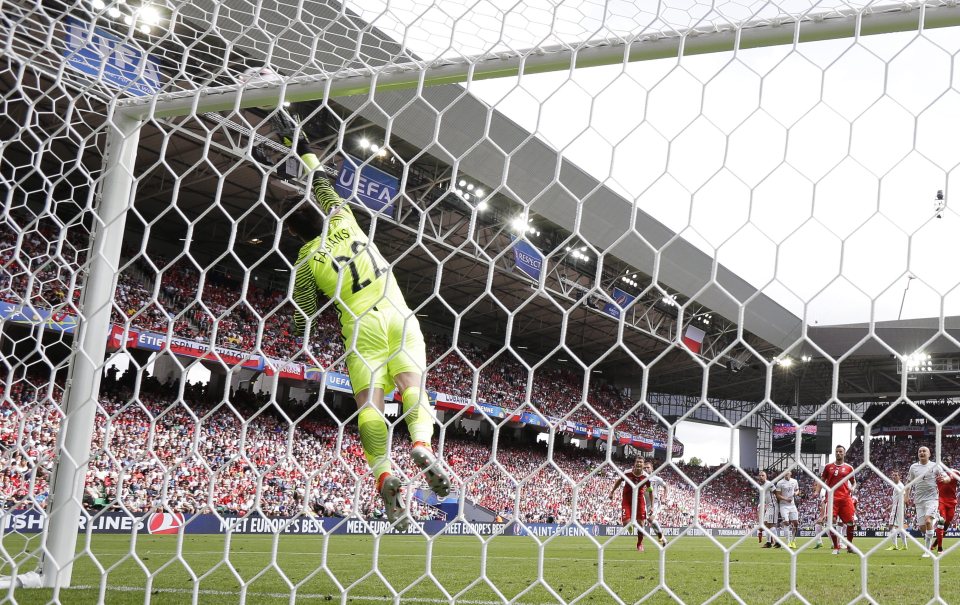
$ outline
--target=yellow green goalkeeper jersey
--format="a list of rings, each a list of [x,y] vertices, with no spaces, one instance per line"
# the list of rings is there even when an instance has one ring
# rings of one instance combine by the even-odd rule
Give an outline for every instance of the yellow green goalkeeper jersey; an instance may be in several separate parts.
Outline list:
[[[293,297],[301,312],[294,312],[296,335],[304,335],[308,318],[316,313],[318,306],[317,295],[318,291],[335,301],[340,319],[344,325],[387,298],[396,306],[406,307],[388,264],[358,223],[348,203],[341,199],[328,179],[317,174],[313,180],[313,195],[315,201],[328,218],[327,230],[308,242],[300,249],[297,261]],[[320,163],[314,154],[305,154],[302,158],[309,169],[314,170]]]

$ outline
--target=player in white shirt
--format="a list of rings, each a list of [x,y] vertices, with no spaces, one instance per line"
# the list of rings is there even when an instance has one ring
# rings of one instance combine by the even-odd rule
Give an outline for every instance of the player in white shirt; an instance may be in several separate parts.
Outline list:
[[[932,556],[930,550],[936,535],[935,529],[938,516],[939,495],[937,485],[937,478],[943,473],[938,464],[930,460],[930,451],[928,447],[924,446],[918,449],[918,462],[911,465],[907,479],[908,485],[912,487],[912,494],[908,502],[914,504],[916,508],[916,524],[924,528],[925,553],[921,557],[928,558]]]
[[[785,473],[784,478],[776,483],[776,496],[779,503],[780,517],[785,529],[787,546],[791,548],[797,548],[796,540],[799,530],[799,514],[795,499],[799,497],[799,484],[792,476],[792,471],[788,469]]]
[[[778,522],[778,504],[776,496],[776,485],[772,482],[768,480],[766,472],[761,470],[758,476],[758,482],[760,486],[760,499],[758,507],[758,518],[761,528],[759,532],[759,538],[761,542],[765,530],[767,538],[763,548],[781,547],[779,543],[775,542],[774,535]]]
[[[901,550],[899,542],[902,538],[903,544],[902,549],[907,550],[907,534],[904,528],[905,520],[904,520],[906,504],[906,491],[900,477],[899,472],[894,470],[890,474],[891,482],[894,484],[892,488],[889,521],[889,537],[893,539],[893,544],[885,549],[888,551]]]
[[[819,549],[823,547],[823,529],[826,524],[827,518],[827,490],[822,490],[816,495],[818,499],[818,515],[814,526],[817,542],[813,549]]]
[[[667,502],[669,491],[668,484],[660,477],[653,474],[654,470],[652,463],[647,462],[644,467],[647,478],[647,489],[643,491],[647,506],[647,523],[649,528],[653,530],[661,546],[666,546],[666,541],[659,523],[659,514],[661,505]]]

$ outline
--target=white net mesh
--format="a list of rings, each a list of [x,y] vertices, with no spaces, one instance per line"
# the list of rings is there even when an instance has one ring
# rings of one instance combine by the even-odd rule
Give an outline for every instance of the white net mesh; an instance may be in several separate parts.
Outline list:
[[[12,601],[282,601],[514,603],[631,602],[953,602],[960,594],[944,575],[955,556],[950,493],[960,481],[949,458],[958,452],[958,269],[949,252],[958,217],[948,203],[959,160],[956,2],[574,2],[152,2],[3,2],[0,276],[2,585]],[[355,232],[342,232],[349,211],[325,205],[310,215],[312,186],[329,182],[358,218]],[[438,462],[410,455],[416,441],[430,442]],[[319,245],[298,263],[302,231]],[[387,292],[358,308],[368,284]],[[385,386],[385,397],[360,390],[362,383]],[[403,486],[393,498],[386,468]],[[322,281],[328,256],[335,285]]]

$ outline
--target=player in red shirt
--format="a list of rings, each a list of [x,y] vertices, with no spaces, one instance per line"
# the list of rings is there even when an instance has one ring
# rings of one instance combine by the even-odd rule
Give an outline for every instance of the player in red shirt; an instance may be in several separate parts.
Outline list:
[[[960,483],[960,471],[950,468],[950,459],[945,457],[941,460],[944,473],[937,477],[939,519],[936,530],[937,553],[943,553],[943,540],[945,532],[952,524],[956,513],[958,481]]]
[[[845,447],[838,445],[835,449],[835,462],[826,464],[820,477],[830,490],[827,497],[833,499],[833,519],[839,518],[846,526],[847,552],[854,553],[852,546],[856,521],[854,493],[856,489],[856,481],[853,467],[844,462],[845,454]],[[833,546],[833,554],[839,554],[839,534],[832,527],[830,533]],[[818,483],[815,488],[815,494],[819,496],[822,486]]]
[[[635,461],[633,468],[624,474],[628,480],[624,481],[624,477],[618,477],[610,492],[610,499],[614,500],[617,488],[623,483],[622,500],[622,523],[625,527],[634,522],[637,524],[637,551],[644,552],[643,541],[644,535],[641,527],[646,518],[645,502],[643,492],[647,482],[644,472],[644,460],[638,457]],[[634,517],[634,502],[636,502],[636,514]]]

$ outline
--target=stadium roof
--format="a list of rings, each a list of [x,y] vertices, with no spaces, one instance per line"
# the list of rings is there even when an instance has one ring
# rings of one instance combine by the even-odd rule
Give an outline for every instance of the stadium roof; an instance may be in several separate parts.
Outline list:
[[[695,300],[726,318],[737,320],[741,303],[750,300],[744,307],[744,328],[778,349],[787,347],[801,337],[801,319],[719,264],[716,281],[726,293],[715,287],[707,288],[715,261],[643,211],[633,212],[633,204],[561,156],[558,152],[457,85],[443,85],[414,90],[377,92],[371,105],[366,97],[340,98],[336,101],[386,130],[390,118],[392,133],[446,163],[460,162],[460,171],[520,202],[534,200],[529,211],[579,235],[597,250],[606,251],[650,276],[655,273],[655,250],[661,250],[658,283]],[[315,1],[300,3],[272,1],[258,2],[257,27],[249,27],[248,19],[253,7],[247,0],[229,0],[219,3],[208,0],[189,4],[182,9],[185,19],[215,26],[235,49],[251,59],[248,65],[260,60],[289,75],[311,75],[361,65],[378,65],[393,59],[416,60],[415,56],[395,40],[367,24],[335,2]],[[577,199],[583,200],[583,213],[577,229]],[[505,152],[510,154],[510,173],[505,175]],[[324,31],[324,38],[315,38],[310,32]]]
[[[336,103],[384,129],[393,117],[391,148],[414,155],[421,149],[431,156],[417,156],[417,163],[432,163],[436,169],[459,162],[459,170],[510,199],[530,202],[530,211],[569,231],[577,231],[589,245],[651,276],[654,272],[654,249],[663,248],[657,277],[664,287],[680,293],[735,322],[744,303],[743,328],[763,340],[750,343],[766,360],[801,337],[802,321],[722,266],[716,266],[717,286],[708,287],[714,260],[645,214],[590,175],[559,156],[558,152],[456,85],[426,87],[417,99],[412,91],[378,92],[375,106],[358,97],[335,99]],[[449,228],[417,243],[415,224],[383,225],[390,234],[379,245],[391,248],[413,300],[426,301],[441,288],[445,306],[435,296],[425,309],[432,317],[464,313],[459,332],[482,332],[493,343],[506,340],[506,309],[514,313],[512,352],[534,364],[544,355],[558,363],[568,351],[616,376],[619,383],[630,383],[632,375],[639,376],[637,359],[646,363],[664,354],[650,378],[649,389],[700,396],[704,370],[688,354],[641,331],[618,332],[618,323],[584,304],[576,295],[549,300],[531,293],[530,285],[484,257],[481,242],[469,240],[461,218],[438,217],[438,224]],[[264,61],[289,74],[322,73],[363,63],[377,64],[397,56],[411,56],[398,44],[331,2],[260,2],[258,29],[247,27],[252,4],[241,0],[192,2],[183,7],[176,48],[170,47],[168,61],[192,39],[205,42],[205,61],[191,66],[198,79],[209,73],[211,84],[224,83],[221,67],[229,64],[233,73]],[[259,197],[264,175],[254,167],[241,168],[222,180],[222,171],[235,163],[228,128],[214,128],[215,146],[204,157],[203,136],[212,117],[175,122],[165,166],[157,165],[162,138],[172,130],[163,124],[145,127],[137,166],[147,174],[139,189],[151,193],[137,198],[138,208],[171,255],[183,247],[186,223],[170,210],[171,195],[186,216],[198,220],[189,250],[216,259],[232,235],[226,218],[237,220]],[[899,378],[890,372],[891,351],[869,341],[839,367],[842,385],[861,398],[888,391]],[[711,367],[708,396],[753,401],[763,398],[765,367],[749,351],[733,350],[745,364],[736,374],[722,365]],[[832,365],[813,363],[775,377],[772,394],[776,401],[795,396],[805,401],[823,401],[830,392]],[[834,356],[865,334],[865,326],[809,329],[810,340]],[[264,255],[263,247],[249,242],[256,233],[273,233],[269,218],[260,210],[239,228],[239,258],[250,263]],[[265,271],[282,267],[292,245],[285,242],[259,265]],[[221,212],[198,219],[220,187]],[[922,338],[913,333],[894,339],[903,352]],[[938,386],[928,392],[960,391],[959,384]],[[884,326],[882,334],[905,335],[898,326]],[[228,258],[219,263],[228,271],[240,268]],[[505,154],[510,153],[510,174],[503,175]],[[480,301],[488,283],[495,298]],[[317,39],[307,34],[322,29],[329,37]],[[581,220],[577,227],[577,199],[583,200]],[[291,26],[293,14],[310,27]],[[442,275],[436,273],[437,258],[445,259]],[[559,309],[572,309],[564,325]],[[890,376],[889,384],[870,382],[878,377]],[[529,357],[516,348],[539,349]],[[283,194],[273,190],[267,198]]]

